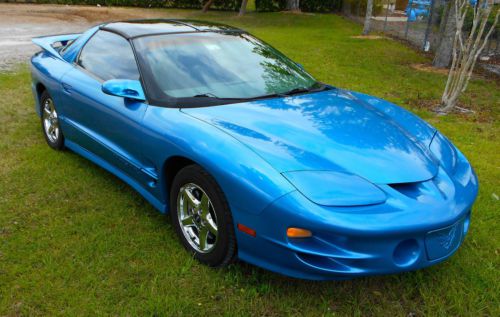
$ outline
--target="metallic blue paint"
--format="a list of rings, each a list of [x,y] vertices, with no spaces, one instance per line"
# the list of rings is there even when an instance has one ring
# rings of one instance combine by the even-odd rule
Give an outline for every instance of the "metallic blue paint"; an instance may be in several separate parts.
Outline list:
[[[54,46],[54,44],[59,43],[63,46],[67,46],[68,42],[75,40],[82,34],[67,34],[63,35],[48,36],[39,38],[32,38],[33,43],[39,46],[57,58],[62,58],[57,50]]]
[[[98,27],[81,34],[64,52],[63,58],[46,44],[59,38],[36,40],[44,50],[32,57],[33,90],[38,114],[41,90],[46,89],[55,101],[66,146],[116,175],[135,189],[163,213],[168,211],[170,163],[180,158],[188,159],[200,165],[214,177],[222,189],[232,211],[240,259],[270,270],[295,277],[311,279],[340,279],[366,275],[395,273],[423,268],[445,260],[456,251],[466,235],[470,222],[470,211],[477,195],[478,185],[475,173],[461,152],[431,126],[405,110],[375,97],[339,89],[284,98],[278,98],[212,107],[182,109],[159,107],[137,100],[105,94],[101,82],[74,64],[80,49]],[[287,238],[286,231],[290,227],[302,227],[314,233],[311,238],[295,239]],[[255,238],[236,229],[238,222],[257,231]]]
[[[336,89],[318,93],[238,104],[230,107],[210,107],[182,109],[183,112],[200,119],[225,131],[251,148],[280,172],[303,170],[320,170],[344,172],[357,175],[377,184],[418,182],[432,179],[435,175],[439,164],[430,154],[428,144],[421,142],[407,130],[400,126],[398,118],[389,117],[366,101],[346,91]],[[414,124],[422,126],[427,130],[434,130],[427,126],[419,123],[420,119],[413,118]]]
[[[113,79],[107,81],[102,84],[102,91],[107,94],[110,95],[126,98],[139,101],[144,101],[146,100],[140,81],[136,80]]]
[[[75,62],[78,55],[81,49],[86,42],[99,30],[99,26],[94,26],[96,27],[91,28],[82,34],[76,39],[74,41],[62,54],[63,59],[67,61],[68,63],[72,63]]]
[[[342,173],[331,171],[319,171],[296,171],[283,173],[284,176],[306,197],[316,204],[327,206],[355,206],[377,204],[382,203],[386,201],[386,196],[383,191],[374,185],[358,176],[350,174]],[[317,185],[322,183],[322,187]]]

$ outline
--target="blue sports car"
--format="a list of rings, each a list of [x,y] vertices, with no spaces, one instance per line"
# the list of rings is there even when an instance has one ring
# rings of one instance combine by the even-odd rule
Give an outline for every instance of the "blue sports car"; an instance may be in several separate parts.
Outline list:
[[[288,276],[309,279],[341,279],[414,270],[435,264],[449,258],[462,243],[469,227],[471,208],[478,191],[477,177],[465,156],[436,129],[402,108],[375,97],[334,87],[317,81],[298,64],[246,32],[229,26],[188,20],[139,20],[101,24],[83,33],[36,38],[32,41],[43,49],[31,59],[32,88],[46,141],[54,150],[68,148],[114,174],[130,185],[162,213],[168,213],[183,245],[201,262],[214,267],[226,266],[236,258]]]

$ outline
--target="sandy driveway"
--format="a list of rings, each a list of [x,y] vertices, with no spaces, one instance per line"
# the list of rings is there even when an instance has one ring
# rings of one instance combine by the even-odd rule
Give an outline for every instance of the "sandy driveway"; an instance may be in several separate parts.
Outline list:
[[[18,63],[28,61],[32,54],[39,50],[31,42],[31,38],[38,36],[66,33],[82,32],[90,26],[106,21],[122,19],[165,17],[163,18],[184,17],[194,14],[194,11],[187,11],[165,10],[130,8],[111,8],[83,6],[45,5],[19,4],[0,4],[0,71],[8,70]]]

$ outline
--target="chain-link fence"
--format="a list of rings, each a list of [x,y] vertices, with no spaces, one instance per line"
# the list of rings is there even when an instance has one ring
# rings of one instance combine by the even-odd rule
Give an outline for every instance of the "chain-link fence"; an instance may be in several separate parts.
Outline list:
[[[424,51],[434,51],[439,44],[441,29],[449,15],[447,11],[447,0],[374,0],[374,4],[373,17],[371,21],[371,29],[375,31],[381,32],[397,38],[406,40],[416,47]],[[495,64],[500,68],[500,28],[498,25],[496,29],[492,34],[488,43],[482,54],[481,59],[483,61]],[[344,2],[343,13],[353,19],[361,23],[363,22],[366,10],[366,0],[351,0],[347,3]],[[464,27],[465,33],[470,29],[472,22],[472,15],[469,22],[466,20]]]

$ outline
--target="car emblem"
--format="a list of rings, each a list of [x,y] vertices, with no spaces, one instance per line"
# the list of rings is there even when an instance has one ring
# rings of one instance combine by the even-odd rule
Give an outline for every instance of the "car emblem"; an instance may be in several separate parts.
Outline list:
[[[442,247],[448,250],[452,245],[456,235],[456,226],[457,228],[456,224],[453,228],[448,231],[448,233],[442,234],[439,236],[439,242]]]

